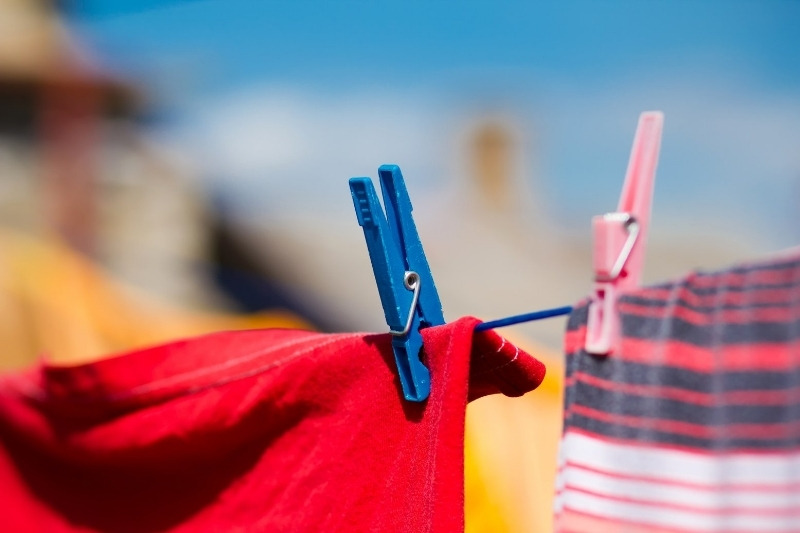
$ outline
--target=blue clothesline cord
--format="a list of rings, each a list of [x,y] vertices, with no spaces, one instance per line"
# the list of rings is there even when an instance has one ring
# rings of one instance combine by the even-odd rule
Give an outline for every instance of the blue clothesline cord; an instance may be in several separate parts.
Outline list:
[[[531,321],[566,315],[572,312],[572,306],[566,306],[557,308],[544,310],[508,317],[482,323],[476,326],[475,331],[483,331],[512,325]]]

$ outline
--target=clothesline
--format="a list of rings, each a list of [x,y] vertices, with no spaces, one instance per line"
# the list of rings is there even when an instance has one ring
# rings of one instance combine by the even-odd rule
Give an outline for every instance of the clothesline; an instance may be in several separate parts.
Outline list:
[[[573,310],[573,306],[564,306],[562,307],[554,308],[517,315],[512,316],[482,323],[476,326],[475,331],[484,331],[492,329],[504,327],[521,323],[554,317],[570,314]]]

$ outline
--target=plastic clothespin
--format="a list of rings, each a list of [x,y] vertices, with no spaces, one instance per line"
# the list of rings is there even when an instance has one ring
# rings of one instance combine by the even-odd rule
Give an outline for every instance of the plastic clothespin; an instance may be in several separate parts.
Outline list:
[[[372,181],[368,178],[351,178],[349,183],[359,224],[363,229],[386,320],[393,338],[392,345],[404,396],[409,401],[422,402],[428,397],[430,390],[430,373],[420,359],[422,345],[421,328],[445,323],[441,303],[412,216],[412,205],[399,167],[395,165],[383,165],[378,170],[386,212],[381,209]]]
[[[652,205],[653,189],[663,126],[663,113],[655,111],[641,113],[630,157],[624,185],[617,211],[592,218],[594,240],[593,257],[595,281],[589,309],[585,347],[586,352],[599,355],[611,355],[617,346],[620,336],[620,319],[616,309],[616,303],[620,293],[639,287],[643,266],[647,233]]]

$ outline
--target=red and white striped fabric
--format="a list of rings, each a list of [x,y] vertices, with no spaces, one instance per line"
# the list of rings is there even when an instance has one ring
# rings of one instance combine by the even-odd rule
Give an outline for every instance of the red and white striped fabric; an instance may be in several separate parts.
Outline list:
[[[787,255],[710,274],[692,274],[678,281],[639,290],[622,297],[617,306],[622,319],[622,347],[610,357],[592,356],[583,350],[587,317],[587,303],[578,306],[570,318],[566,339],[567,365],[564,432],[560,453],[556,503],[556,527],[557,531],[612,532],[800,532],[800,250]]]

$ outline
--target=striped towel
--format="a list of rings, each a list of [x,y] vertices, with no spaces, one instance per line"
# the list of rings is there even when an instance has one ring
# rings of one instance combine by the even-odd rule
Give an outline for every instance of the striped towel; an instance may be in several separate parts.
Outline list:
[[[623,337],[621,347],[612,357],[591,356],[583,350],[588,303],[579,305],[570,318],[566,338],[565,426],[561,444],[555,508],[557,531],[605,532],[673,531],[690,532],[800,532],[800,250],[791,254],[714,273],[694,273],[678,281],[642,289],[626,294],[619,302]]]

